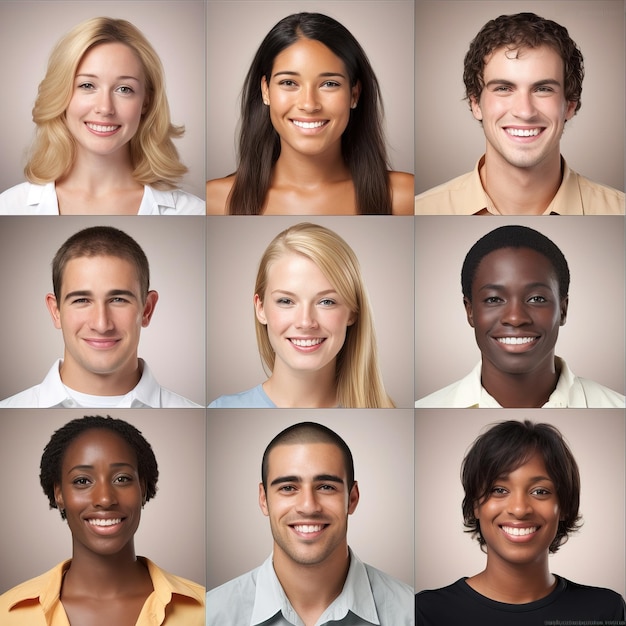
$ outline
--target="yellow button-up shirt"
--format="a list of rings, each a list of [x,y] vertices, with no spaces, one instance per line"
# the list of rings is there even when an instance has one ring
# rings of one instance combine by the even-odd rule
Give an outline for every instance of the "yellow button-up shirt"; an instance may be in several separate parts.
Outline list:
[[[146,600],[135,626],[205,626],[205,588],[198,584],[168,573],[146,558],[138,557],[147,566],[153,585],[153,591]],[[72,561],[68,559],[44,574],[18,585],[0,596],[0,625],[5,626],[71,626],[60,598],[63,576]]]
[[[500,214],[482,185],[479,172],[484,162],[484,155],[478,162],[473,171],[426,191],[415,198],[415,215],[474,215],[485,211],[495,215]],[[625,194],[618,190],[595,183],[571,170],[562,159],[563,178],[558,191],[543,214],[577,215],[590,214],[600,215],[625,213]]]

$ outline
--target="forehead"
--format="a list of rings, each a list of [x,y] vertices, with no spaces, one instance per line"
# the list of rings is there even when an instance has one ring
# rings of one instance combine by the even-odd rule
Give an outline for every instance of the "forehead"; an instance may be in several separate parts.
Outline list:
[[[543,254],[531,248],[519,247],[505,247],[493,251],[485,255],[478,264],[474,277],[472,288],[479,288],[481,284],[490,283],[507,283],[513,280],[519,280],[525,282],[542,282],[547,283],[551,282],[558,283],[556,271],[551,261]]]
[[[342,452],[336,445],[329,443],[298,443],[294,444],[280,444],[271,450],[268,457],[268,483],[278,476],[298,476],[304,479],[310,479],[315,476],[325,474],[340,476],[347,482],[346,469]]]
[[[521,479],[529,477],[533,477],[542,476],[550,478],[541,449],[537,448],[524,456],[521,463],[513,468],[506,474],[508,478],[517,479],[515,478]]]
[[[133,290],[139,290],[139,278],[137,269],[134,263],[127,259],[115,256],[105,255],[97,255],[95,256],[81,256],[75,257],[66,262],[61,277],[64,292],[86,288],[88,284],[94,284],[105,289],[131,285]]]
[[[564,77],[564,65],[562,57],[555,49],[547,45],[542,45],[534,48],[528,47],[521,47],[503,46],[494,50],[484,58],[485,64],[483,71],[485,82],[499,78],[508,80],[515,79],[532,82],[540,80],[553,79],[562,82]]]
[[[270,262],[268,266],[267,273],[268,283],[283,282],[287,281],[297,285],[303,285],[307,284],[311,281],[327,283],[329,289],[332,286],[320,268],[315,262],[301,254],[289,251],[282,254]]]
[[[63,455],[62,465],[65,470],[78,464],[83,465],[94,465],[101,462],[112,463],[126,463],[136,466],[137,462],[136,454],[130,444],[126,442],[122,436],[115,432],[105,428],[92,428],[81,433],[69,443]]]
[[[118,75],[133,76],[139,78],[143,75],[143,66],[136,52],[129,46],[120,42],[104,42],[96,45],[88,50],[83,56],[77,69],[77,73],[94,69],[101,71],[106,71]]]
[[[306,71],[334,72],[346,75],[346,68],[342,59],[336,55],[324,44],[317,40],[301,38],[283,50],[275,57],[272,70],[272,73],[284,71],[296,71],[302,73]]]

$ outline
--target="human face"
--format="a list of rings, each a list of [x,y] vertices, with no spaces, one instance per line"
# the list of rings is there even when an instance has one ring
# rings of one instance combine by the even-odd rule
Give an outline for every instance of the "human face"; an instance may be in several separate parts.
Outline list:
[[[68,261],[63,272],[60,299],[51,294],[47,295],[47,304],[56,328],[62,330],[65,346],[65,353],[62,370],[63,381],[72,388],[90,394],[89,386],[93,376],[97,376],[101,379],[131,380],[130,389],[137,383],[133,377],[138,368],[137,351],[141,328],[149,324],[159,294],[153,291],[149,292],[144,302],[140,289],[139,280],[134,265],[128,260],[110,256],[78,257]]]
[[[281,139],[281,150],[293,150],[298,153],[313,155],[324,154],[330,148],[340,151],[341,137],[349,122],[351,106],[356,106],[360,90],[359,84],[352,87],[344,62],[319,41],[302,38],[282,51],[275,58],[269,83],[264,76],[261,85],[264,102],[269,105],[271,122]]]
[[[348,490],[346,469],[341,451],[336,445],[325,443],[301,444],[279,445],[272,449],[268,458],[267,491],[259,484],[259,501],[262,512],[269,517],[274,543],[274,559],[286,559],[293,563],[306,566],[318,565],[347,556],[347,517],[354,512],[358,503],[359,495],[357,483]]]
[[[530,169],[549,163],[554,164],[560,157],[560,140],[566,121],[572,118],[575,112],[576,102],[567,102],[564,93],[564,66],[560,55],[551,47],[541,46],[536,48],[523,48],[512,51],[505,48],[499,48],[486,58],[484,69],[484,87],[479,100],[471,99],[472,112],[475,118],[481,121],[487,142],[487,162],[497,162],[507,167]]]
[[[472,302],[464,298],[468,322],[474,328],[476,340],[483,357],[483,367],[492,367],[501,372],[512,374],[522,374],[540,371],[544,368],[554,369],[554,351],[560,325],[565,324],[568,300],[567,296],[561,297],[556,273],[549,259],[540,253],[528,248],[502,248],[486,255],[479,264],[472,285]]]
[[[133,550],[133,537],[139,525],[145,486],[139,477],[137,459],[134,450],[118,434],[106,429],[90,429],[76,437],[68,446],[63,456],[60,482],[54,486],[56,505],[65,511],[69,527],[72,533],[75,557],[77,549],[103,555],[117,554],[125,548]]]
[[[80,63],[75,77],[73,94],[65,114],[67,127],[77,143],[79,154],[107,155],[116,154],[121,150],[128,154],[128,143],[136,133],[143,113],[147,105],[144,74],[140,61],[130,47],[121,43],[105,43],[96,46],[87,52]]]
[[[271,263],[267,271],[268,277],[265,294],[255,294],[255,307],[258,320],[267,327],[269,340],[276,355],[274,371],[284,368],[300,372],[318,371],[328,368],[334,369],[336,357],[345,342],[347,327],[354,322],[354,316],[337,291],[314,262],[300,254],[287,253]]]
[[[535,452],[525,463],[507,475],[500,476],[492,487],[486,499],[476,505],[474,513],[480,524],[481,533],[486,543],[489,561],[498,560],[513,564],[527,564],[547,559],[549,547],[556,535],[561,517],[555,486],[546,469],[544,460],[539,452]]]

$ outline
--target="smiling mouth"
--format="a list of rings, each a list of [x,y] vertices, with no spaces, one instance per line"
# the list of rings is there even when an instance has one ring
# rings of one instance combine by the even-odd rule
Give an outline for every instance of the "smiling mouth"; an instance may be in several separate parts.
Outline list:
[[[317,525],[309,524],[305,524],[301,525],[293,525],[292,528],[297,532],[304,534],[311,534],[320,532],[327,526],[324,524],[315,524]]]
[[[519,345],[528,344],[532,343],[538,339],[538,337],[500,337],[496,339],[500,343],[507,345]]]
[[[88,519],[87,521],[90,525],[103,527],[112,526],[122,523],[122,518],[102,519],[97,518],[95,519]]]
[[[328,123],[328,120],[314,121],[308,122],[292,119],[292,123],[298,127],[302,129],[315,129],[320,128],[324,126]]]
[[[538,530],[539,526],[527,527],[522,528],[518,527],[508,526],[503,525],[499,527],[507,534],[513,536],[525,536],[533,534]]]
[[[86,126],[90,129],[96,132],[101,133],[108,133],[113,132],[120,128],[120,125],[102,125],[86,122]]]
[[[510,135],[516,137],[534,137],[538,135],[542,132],[542,128],[525,129],[513,128],[505,128],[505,132]]]
[[[293,338],[288,340],[293,344],[298,347],[310,347],[318,345],[325,341],[325,338],[298,339]]]

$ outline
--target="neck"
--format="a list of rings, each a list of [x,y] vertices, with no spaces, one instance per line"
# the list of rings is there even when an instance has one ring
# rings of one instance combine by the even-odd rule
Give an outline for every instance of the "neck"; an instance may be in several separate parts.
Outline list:
[[[283,187],[314,188],[325,184],[344,181],[351,178],[348,168],[343,159],[339,142],[335,148],[318,155],[308,155],[297,152],[282,143],[280,156],[273,167],[271,187]]]
[[[560,373],[556,368],[554,355],[552,354],[541,366],[530,372],[519,374],[504,372],[496,368],[488,360],[483,359],[481,371],[481,386],[504,408],[539,408],[545,404],[556,387]]]
[[[500,213],[504,215],[539,215],[544,213],[558,191],[562,179],[561,160],[558,152],[545,158],[541,163],[529,168],[522,168],[513,166],[506,161],[497,153],[488,146],[484,164],[480,171],[481,180],[483,187]]]
[[[331,408],[337,406],[337,391],[335,381],[335,369],[336,365],[334,360],[322,369],[314,372],[308,371],[304,372],[291,370],[283,366],[282,362],[277,360],[271,376],[263,385],[264,390],[277,407],[286,408]]]
[[[511,604],[522,604],[536,601],[547,596],[554,588],[556,584],[556,579],[549,571],[547,555],[536,562],[524,564],[513,564],[497,559],[492,559],[488,556],[486,569],[478,575],[467,579],[467,583],[475,590],[490,599]]]
[[[138,383],[142,374],[143,366],[135,354],[124,367],[109,374],[103,374],[86,371],[81,367],[66,353],[59,369],[62,383],[77,392],[96,396],[117,396],[124,395],[132,390]]]
[[[309,565],[297,563],[289,557],[275,544],[274,548],[273,567],[280,583],[288,599],[296,612],[306,624],[315,624],[320,616],[341,593],[349,570],[350,560],[347,543],[344,542],[330,555],[321,563]]]

